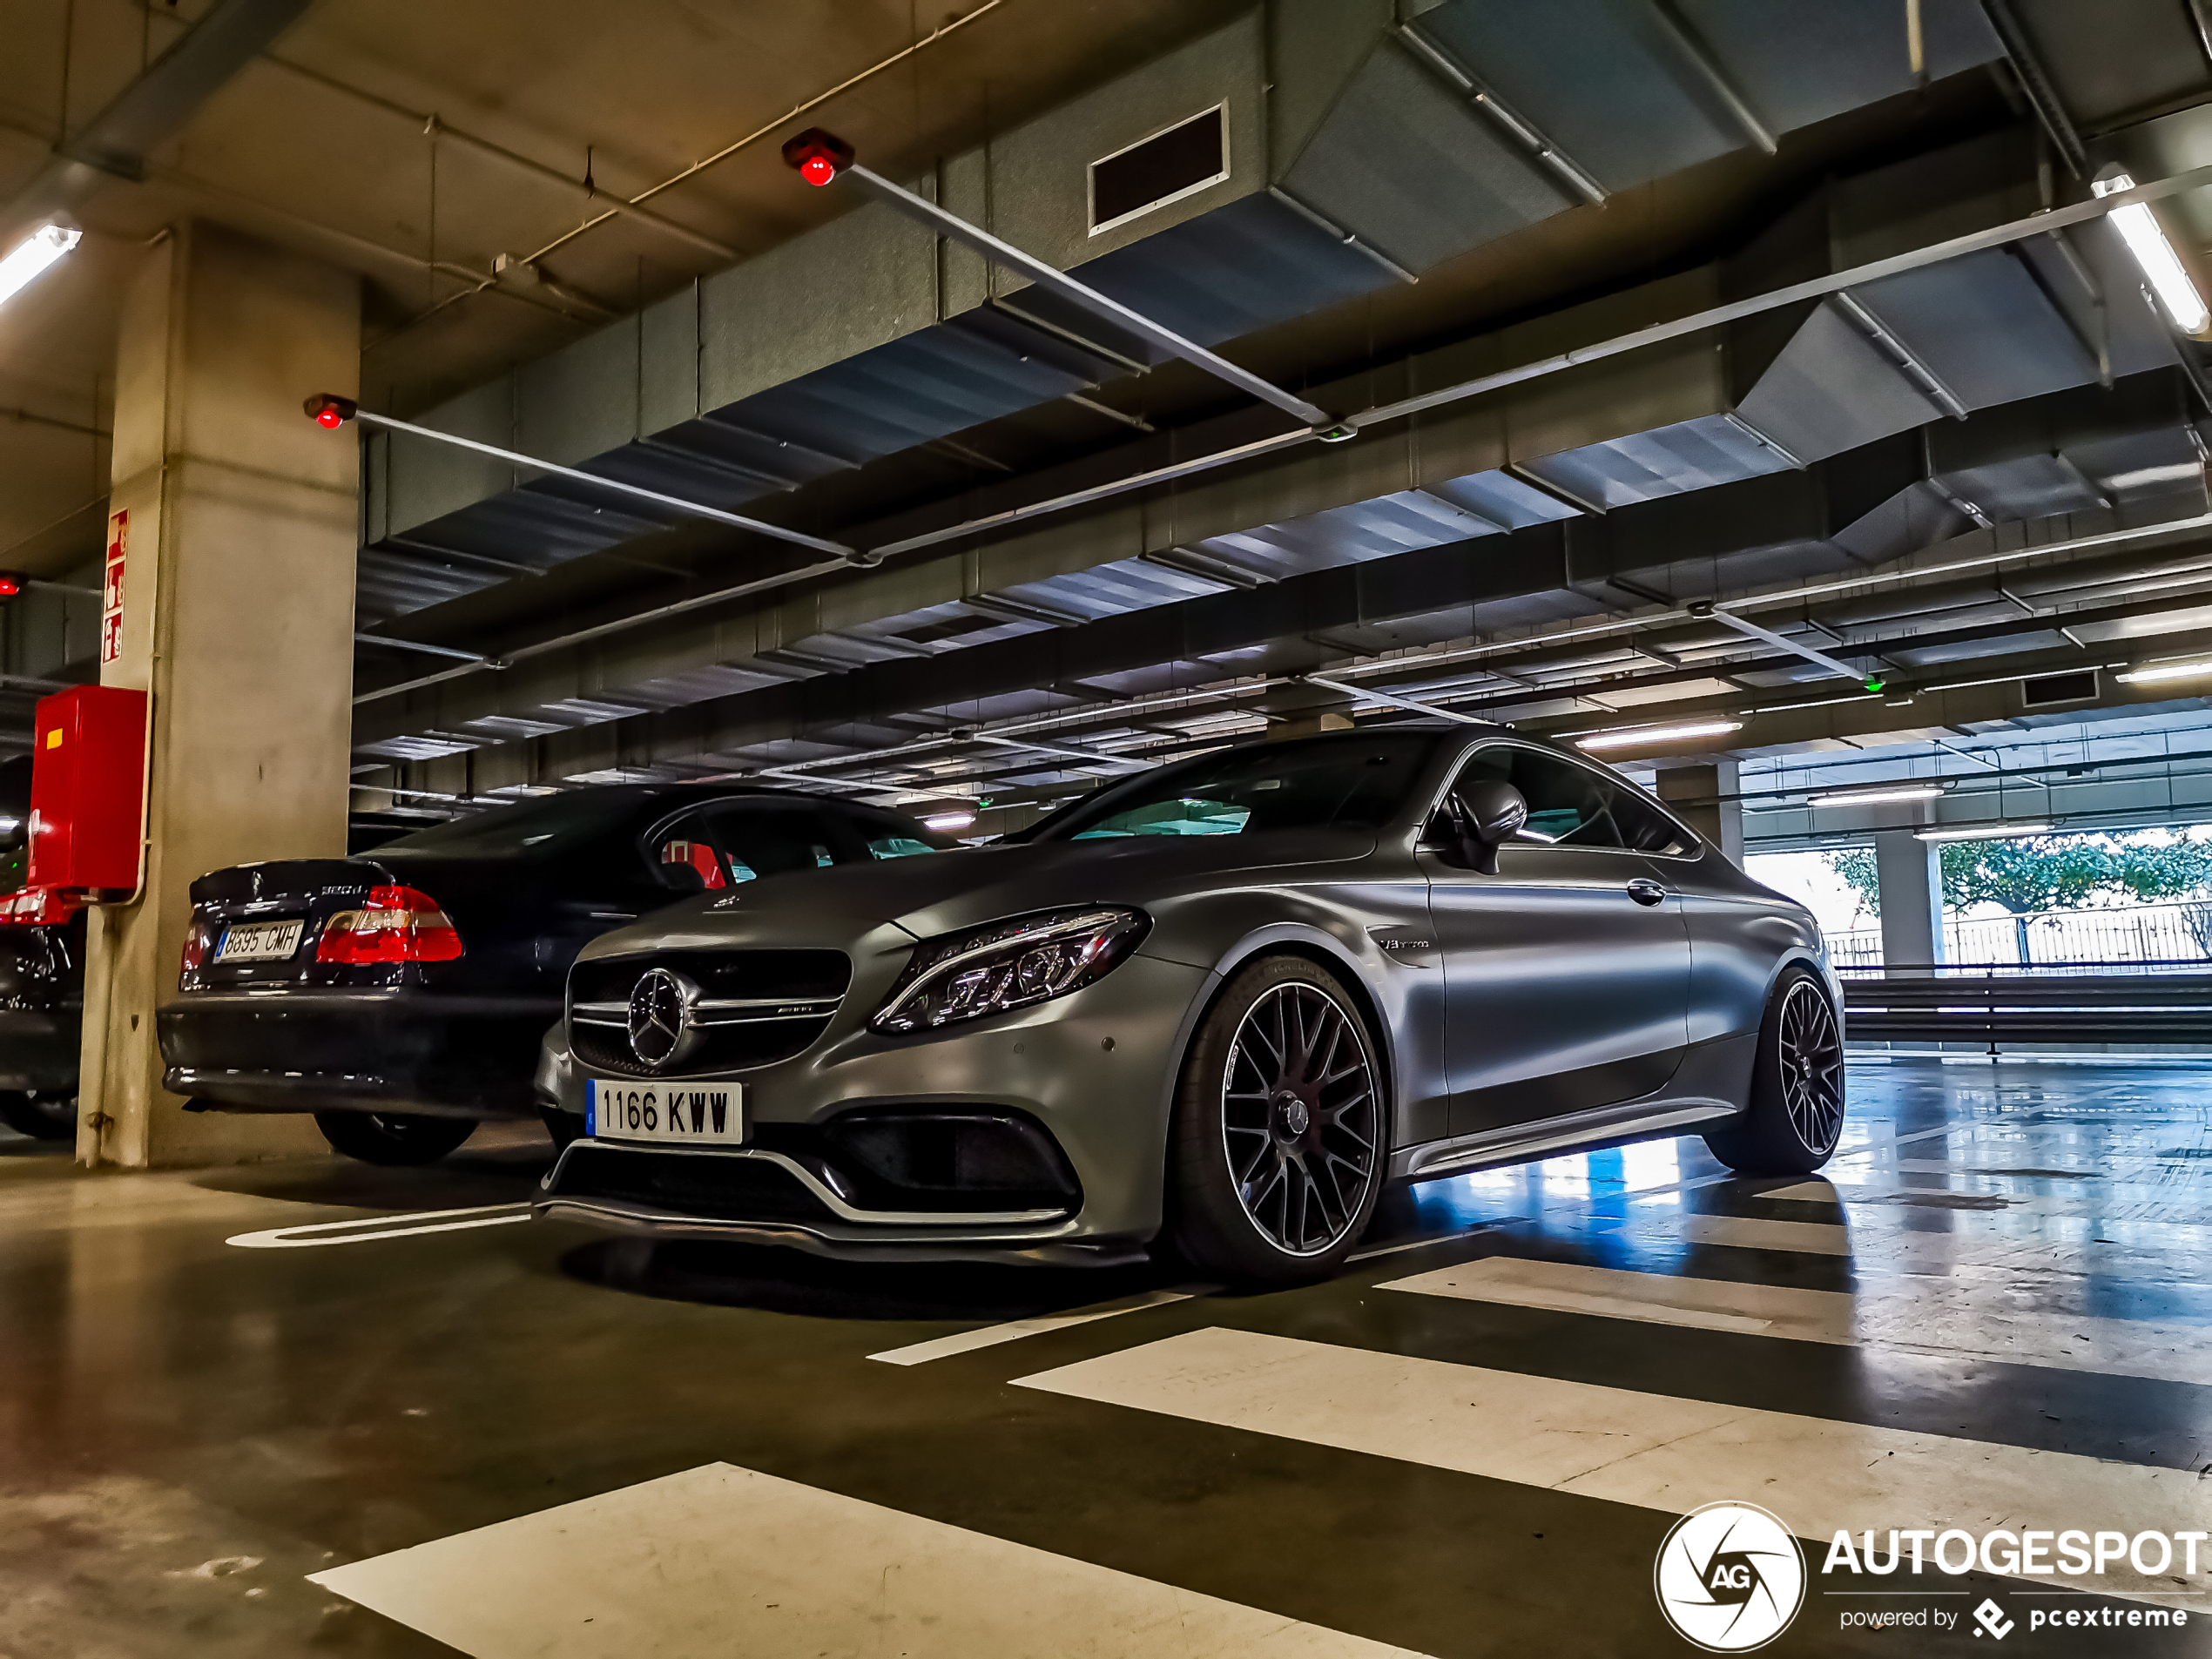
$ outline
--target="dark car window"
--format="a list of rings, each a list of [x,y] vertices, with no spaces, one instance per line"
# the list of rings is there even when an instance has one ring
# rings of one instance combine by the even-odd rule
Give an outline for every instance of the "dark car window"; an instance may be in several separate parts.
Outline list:
[[[960,848],[960,841],[932,832],[914,820],[865,808],[846,809],[845,816],[862,840],[870,857],[880,860]]]
[[[694,812],[658,830],[649,854],[657,875],[666,885],[683,890],[718,890],[731,886],[731,872],[722,853],[711,838],[704,815]]]
[[[382,851],[402,853],[421,851],[448,857],[504,856],[524,851],[563,851],[606,830],[632,810],[634,801],[590,791],[580,791],[496,807],[401,836],[385,844]]]
[[[711,808],[705,816],[729,861],[730,877],[733,882],[855,860],[860,854],[854,839],[842,833],[827,812],[809,804],[795,802],[746,802]]]
[[[1474,780],[1489,779],[1508,783],[1522,795],[1529,808],[1527,824],[1514,840],[1518,844],[1672,853],[1689,851],[1690,845],[1679,827],[1635,791],[1563,757],[1509,744],[1480,750],[1467,759],[1453,786],[1455,790]]]
[[[1411,733],[1335,737],[1241,747],[1142,775],[1102,791],[1043,821],[1022,839],[1061,840],[1258,833],[1274,830],[1331,828],[1373,830],[1396,815],[1434,749],[1435,736]]]

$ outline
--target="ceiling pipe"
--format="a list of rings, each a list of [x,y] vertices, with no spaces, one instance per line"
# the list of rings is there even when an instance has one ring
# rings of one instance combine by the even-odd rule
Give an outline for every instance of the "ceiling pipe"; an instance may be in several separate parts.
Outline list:
[[[1710,602],[1695,602],[1687,608],[1692,618],[1715,621],[1746,637],[1755,638],[1818,665],[1834,676],[1858,681],[1870,691],[1882,690],[1883,682],[1817,650],[1737,615]]]
[[[578,179],[449,124],[435,112],[418,111],[293,61],[270,54],[265,61],[296,77],[409,122],[433,141],[447,141],[537,179],[609,203],[614,214],[628,217],[732,263],[743,257],[739,250],[711,236],[689,227],[633,200],[610,194],[604,197]]]
[[[1744,134],[1770,157],[1778,152],[1777,138],[1689,24],[1678,16],[1671,0],[1655,0],[1650,11],[1688,62],[1719,98]]]
[[[649,501],[692,516],[702,517],[815,550],[838,555],[843,562],[864,557],[846,545],[660,492],[556,463],[509,449],[365,410],[354,409],[346,417],[367,424],[485,455],[539,471],[575,480],[598,489]]]
[[[2021,89],[2042,127],[2076,178],[2086,172],[2086,157],[2081,141],[2008,0],[1982,0],[1982,8],[2020,83]]]
[[[1212,351],[853,160],[846,160],[819,182],[827,183],[840,176],[854,179],[879,200],[1060,298],[1293,416],[1318,435],[1339,430],[1339,423],[1326,411],[1233,363]],[[818,141],[825,152],[850,155],[849,148],[824,133]],[[811,148],[805,144],[813,134],[803,134],[786,146],[787,159]]]
[[[1591,205],[1603,206],[1609,194],[1595,179],[1519,112],[1509,106],[1454,55],[1412,21],[1397,24],[1393,33],[1413,55],[1480,111],[1539,162]]]
[[[1304,683],[1333,691],[1362,701],[1399,708],[1462,724],[1491,725],[1498,723],[1482,719],[1434,704],[1379,690],[1345,684],[1322,675],[1309,673],[1298,677]]]

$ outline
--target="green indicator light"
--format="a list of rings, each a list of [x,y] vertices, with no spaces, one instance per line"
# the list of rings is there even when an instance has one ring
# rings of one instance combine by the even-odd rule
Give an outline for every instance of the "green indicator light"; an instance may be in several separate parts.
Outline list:
[[[1865,691],[1871,693],[1878,693],[1885,688],[1885,682],[1878,678],[1869,678],[1864,682]]]

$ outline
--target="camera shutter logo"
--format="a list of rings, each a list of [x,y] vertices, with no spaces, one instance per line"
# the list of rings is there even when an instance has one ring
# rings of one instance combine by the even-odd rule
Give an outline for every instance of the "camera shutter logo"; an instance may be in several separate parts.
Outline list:
[[[1655,1568],[1655,1591],[1662,1613],[1676,1632],[1698,1648],[1716,1653],[1744,1653],[1763,1647],[1785,1631],[1804,1602],[1808,1573],[1797,1538],[1775,1515],[1753,1505],[1718,1501],[1689,1513],[1671,1527],[1662,1543]]]

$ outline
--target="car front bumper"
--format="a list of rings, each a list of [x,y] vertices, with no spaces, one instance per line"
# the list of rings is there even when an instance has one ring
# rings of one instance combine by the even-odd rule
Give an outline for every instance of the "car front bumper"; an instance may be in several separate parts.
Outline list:
[[[968,1259],[1098,1264],[1132,1259],[1161,1226],[1166,1130],[1178,1061],[1211,975],[1205,970],[1137,954],[1086,989],[1027,1009],[904,1038],[880,1038],[865,1028],[869,1008],[845,1008],[815,1047],[792,1060],[721,1078],[682,1078],[685,1086],[729,1081],[744,1085],[752,1143],[741,1148],[684,1150],[607,1137],[577,1141],[542,1182],[535,1212],[623,1231],[790,1244],[818,1253],[886,1259]],[[1081,1196],[1066,1206],[1009,1208],[980,1189],[956,1207],[922,1211],[856,1203],[819,1159],[790,1156],[792,1136],[778,1132],[821,1125],[848,1112],[887,1108],[920,1113],[991,1110],[1030,1120],[1047,1133],[1071,1170]],[[536,1080],[541,1103],[583,1119],[585,1076],[556,1034],[546,1044]],[[691,1158],[682,1179],[629,1184],[607,1159],[655,1160]],[[587,1181],[579,1156],[614,1176]]]
[[[157,1011],[157,1030],[166,1069],[163,1086],[206,1109],[249,1112],[298,1112],[351,1109],[486,1118],[529,1116],[536,1109],[531,1074],[544,1033],[561,1015],[557,998],[455,995],[404,988],[192,993]]]

